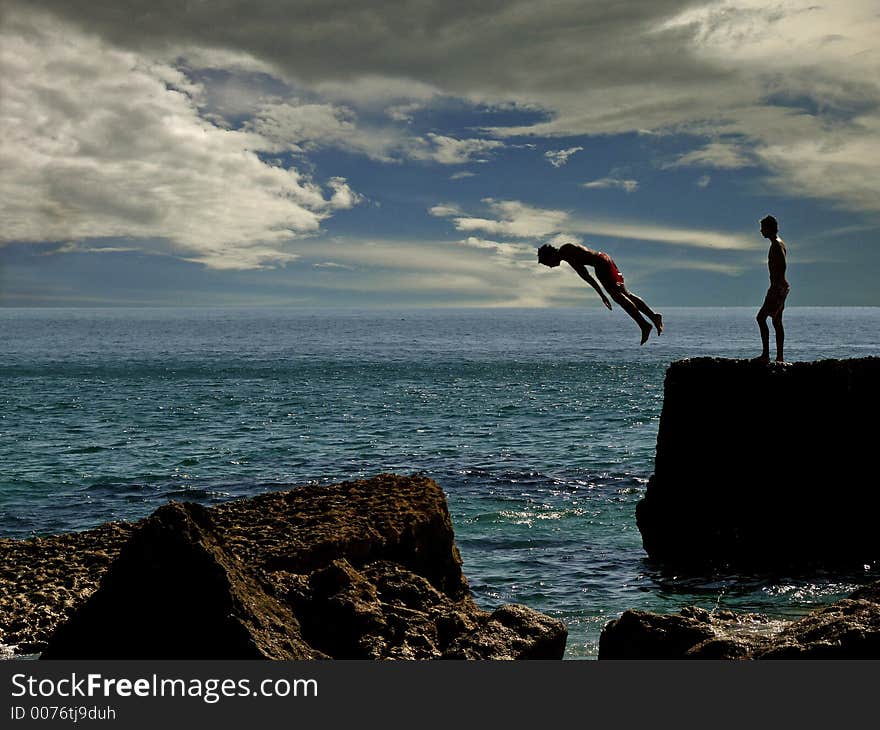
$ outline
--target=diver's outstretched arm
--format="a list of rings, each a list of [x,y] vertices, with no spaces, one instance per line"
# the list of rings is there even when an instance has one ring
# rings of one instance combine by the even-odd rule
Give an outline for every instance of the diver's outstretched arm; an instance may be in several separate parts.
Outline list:
[[[590,274],[584,265],[577,264],[579,265],[570,264],[577,274],[594,288],[608,309],[612,309],[611,303],[599,284]]]

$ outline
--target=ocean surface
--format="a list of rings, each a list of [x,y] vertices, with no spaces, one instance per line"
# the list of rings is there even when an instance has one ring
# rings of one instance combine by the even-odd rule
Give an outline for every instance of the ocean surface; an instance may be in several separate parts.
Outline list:
[[[447,494],[465,570],[477,602],[485,608],[516,601],[560,618],[569,625],[568,659],[595,658],[602,625],[629,607],[672,612],[686,605],[759,611],[783,619],[839,598],[863,582],[880,577],[874,565],[847,574],[674,576],[648,562],[633,515],[652,470],[666,365],[676,359],[698,356],[752,357],[760,350],[753,309],[665,309],[666,332],[640,348],[637,327],[619,309],[351,311],[347,309],[0,309],[0,536],[17,538],[90,528],[106,520],[140,518],[170,499],[212,503],[302,484],[329,483],[387,472],[424,474],[436,480]],[[880,308],[793,308],[786,311],[787,360],[880,355]],[[829,500],[847,499],[848,484],[829,484]]]

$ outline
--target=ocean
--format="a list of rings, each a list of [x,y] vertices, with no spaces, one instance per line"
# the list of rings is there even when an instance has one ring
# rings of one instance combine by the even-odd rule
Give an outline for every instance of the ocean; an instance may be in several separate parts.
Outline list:
[[[879,575],[876,565],[849,574],[676,576],[647,561],[633,515],[652,471],[666,366],[675,359],[699,356],[752,357],[760,350],[753,308],[681,308],[664,310],[665,333],[640,348],[638,329],[624,313],[593,309],[348,310],[160,308],[150,309],[0,309],[0,536],[20,538],[89,528],[108,520],[141,518],[169,499],[212,503],[298,485],[331,483],[388,472],[429,475],[446,491],[464,567],[477,603],[486,609],[515,601],[564,620],[570,629],[566,659],[596,658],[601,627],[628,607],[673,613],[686,605],[756,611],[786,619],[838,598]],[[792,308],[786,311],[786,356],[790,361],[880,355],[880,308]],[[830,485],[828,499],[846,499],[847,484]]]

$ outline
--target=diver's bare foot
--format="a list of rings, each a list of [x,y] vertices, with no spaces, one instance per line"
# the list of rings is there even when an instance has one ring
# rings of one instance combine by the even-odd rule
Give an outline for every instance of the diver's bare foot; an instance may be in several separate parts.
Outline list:
[[[781,357],[777,357],[775,361],[777,363],[775,364],[784,365],[788,365],[790,364]]]
[[[763,354],[759,356],[752,359],[752,362],[758,363],[769,364],[770,360],[769,355]]]
[[[662,314],[658,313],[654,313],[656,314],[651,318],[657,331],[658,335],[662,334],[664,327],[663,328]]]
[[[641,326],[642,334],[640,345],[644,345],[648,339],[651,332],[651,326],[646,323],[644,326]]]

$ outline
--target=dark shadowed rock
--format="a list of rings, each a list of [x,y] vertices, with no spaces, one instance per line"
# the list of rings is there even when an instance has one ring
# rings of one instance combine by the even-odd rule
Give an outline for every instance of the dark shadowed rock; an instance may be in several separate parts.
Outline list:
[[[629,659],[634,658],[675,659],[683,658],[690,648],[701,642],[714,638],[715,633],[707,622],[681,615],[666,616],[638,610],[627,610],[615,621],[610,622],[603,631],[600,638],[599,651],[599,658]]]
[[[97,590],[50,639],[41,659],[308,659],[320,656],[301,640],[298,623],[289,608],[267,593],[266,589],[228,549],[205,508],[192,504],[171,503],[160,508],[137,530],[104,575]]]
[[[459,637],[443,654],[444,659],[494,659],[498,660],[562,658],[567,638],[567,629],[563,623],[524,606],[518,605],[503,605],[479,621],[476,629]]]
[[[880,559],[880,532],[876,528],[880,492],[871,476],[876,471],[876,418],[880,408],[880,358],[869,358],[766,365],[748,361],[703,358],[674,362],[666,373],[664,402],[658,434],[655,469],[645,496],[637,508],[637,520],[645,549],[652,558],[681,566],[709,562],[754,566],[801,565],[817,563],[859,565]]]
[[[567,634],[564,624],[521,606],[504,606],[491,613],[478,609],[468,591],[443,491],[429,478],[381,475],[377,478],[322,487],[306,487],[223,504],[208,509],[188,504],[168,504],[136,526],[127,526],[131,538],[113,562],[98,573],[101,585],[84,593],[71,609],[69,621],[50,624],[54,632],[43,658],[301,658],[318,657],[375,659],[484,658],[562,658]],[[22,564],[6,566],[11,594],[24,582]],[[83,557],[74,538],[68,543],[67,560],[75,566]],[[23,637],[43,648],[24,628]],[[31,556],[31,564],[39,568],[39,554]]]
[[[638,659],[655,658],[678,659],[868,659],[880,659],[880,581],[854,593],[849,597],[794,621],[788,622],[771,621],[757,614],[740,614],[728,611],[711,612],[694,607],[688,607],[676,615],[663,615],[638,611],[628,611],[606,625],[600,638],[599,659]]]

